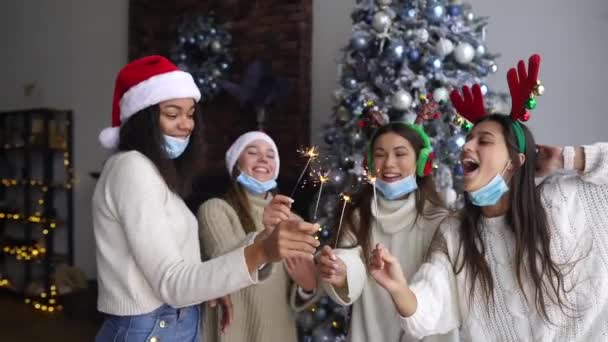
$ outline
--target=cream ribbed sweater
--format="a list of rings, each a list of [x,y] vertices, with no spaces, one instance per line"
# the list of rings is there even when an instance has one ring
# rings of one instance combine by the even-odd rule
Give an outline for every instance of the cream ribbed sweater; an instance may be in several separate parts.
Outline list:
[[[388,292],[380,286],[369,274],[362,258],[362,249],[358,246],[354,248],[344,248],[336,249],[336,255],[345,263],[347,270],[347,290],[336,291],[329,283],[322,282],[323,289],[333,300],[342,305],[353,305],[352,314],[347,341],[358,342],[392,342],[415,341],[404,338],[400,325],[400,317]],[[398,258],[406,277],[412,276],[422,263],[427,250],[440,222],[445,218],[447,212],[436,208],[431,209],[430,204],[426,203],[428,216],[424,217],[420,216],[414,225],[416,214],[415,197],[412,193],[406,199],[390,201],[378,196],[378,214],[372,202],[372,213],[377,220],[372,220],[371,231],[371,248],[377,243],[381,243],[394,255]],[[457,335],[455,331],[442,336],[434,336],[424,339],[425,342],[445,341],[453,342],[457,341]],[[346,237],[346,241],[354,241],[353,237]],[[354,243],[345,242],[341,245]]]
[[[550,305],[548,312],[555,325],[547,325],[537,311],[534,304],[528,305],[518,285],[514,269],[514,237],[504,217],[482,219],[482,237],[486,245],[486,260],[491,270],[494,283],[493,303],[487,304],[480,289],[476,291],[473,303],[469,303],[470,285],[466,278],[466,269],[456,275],[447,256],[441,251],[434,252],[428,262],[421,266],[411,282],[411,288],[418,300],[417,311],[411,317],[402,320],[404,330],[416,338],[462,326],[462,335],[465,341],[536,341],[585,342],[608,341],[608,144],[585,145],[585,167],[582,175],[555,175],[544,182],[541,189],[541,199],[546,210],[552,233],[551,254],[559,264],[584,257],[565,278],[566,289],[574,288],[566,297],[579,311],[574,318],[564,316],[558,308]],[[456,260],[459,243],[459,220],[450,220],[441,225],[438,236],[445,239],[451,260]],[[523,283],[528,298],[534,298],[530,281],[524,278]]]
[[[292,311],[289,304],[290,279],[283,266],[278,264],[272,267],[272,274],[261,283],[256,286],[247,288],[230,295],[233,305],[234,320],[226,334],[220,334],[219,323],[221,318],[218,310],[206,306],[204,315],[202,341],[207,342],[267,342],[279,341],[292,342],[297,342],[295,319],[295,315]],[[198,211],[198,215],[201,244],[204,254],[209,257],[216,257],[231,251],[242,243],[246,236],[235,210],[225,201],[221,199],[212,199],[202,204]],[[263,231],[262,217],[264,208],[271,200],[259,197],[248,195],[253,220],[256,226],[256,231]]]
[[[257,282],[257,271],[251,278],[245,260],[243,247],[235,245],[231,252],[207,262],[201,262],[197,223],[195,218],[182,199],[169,189],[153,163],[142,154],[134,151],[115,154],[107,160],[95,189],[92,201],[93,228],[95,236],[99,291],[97,308],[102,312],[119,316],[146,314],[165,304],[177,308],[199,304],[204,301],[222,296]]]

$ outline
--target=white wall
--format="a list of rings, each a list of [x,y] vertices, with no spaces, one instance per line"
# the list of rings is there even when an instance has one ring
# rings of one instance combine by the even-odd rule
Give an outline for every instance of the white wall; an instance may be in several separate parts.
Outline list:
[[[0,3],[0,40],[3,58],[0,64],[0,110],[41,106],[74,110],[74,158],[77,181],[75,188],[75,262],[90,276],[95,276],[95,261],[90,204],[91,195],[95,184],[87,173],[99,170],[105,156],[96,139],[100,129],[109,124],[114,81],[117,70],[127,61],[127,36],[128,0],[55,0],[51,1],[29,0],[5,0]],[[22,84],[33,83],[37,86],[29,99],[23,96]]]
[[[487,44],[490,51],[502,53],[502,57],[497,62],[501,70],[488,81],[491,87],[508,92],[505,72],[521,58],[526,58],[537,51],[544,57],[540,76],[546,88],[546,95],[539,99],[530,124],[538,141],[547,144],[578,144],[608,140],[608,112],[604,93],[608,88],[608,0],[571,1],[567,0],[470,0],[476,14],[491,17],[487,32]],[[335,60],[340,56],[339,52],[349,41],[351,29],[350,14],[354,0],[315,0],[314,5],[312,86],[312,110],[311,137],[314,142],[322,141],[319,137],[319,127],[328,120],[332,107],[331,95],[337,84],[337,70]]]

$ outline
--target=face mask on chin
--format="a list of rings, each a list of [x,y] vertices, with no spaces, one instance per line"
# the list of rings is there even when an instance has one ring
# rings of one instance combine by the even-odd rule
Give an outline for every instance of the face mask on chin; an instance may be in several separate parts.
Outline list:
[[[274,179],[262,182],[249,175],[242,171],[241,171],[239,175],[236,180],[240,184],[252,193],[256,195],[260,195],[265,193],[277,187],[277,183]]]
[[[511,164],[510,160],[501,173],[497,174],[490,182],[481,188],[475,191],[467,193],[469,198],[473,204],[480,207],[489,206],[495,205],[505,193],[509,191],[509,188],[505,181],[503,176],[505,172]]]
[[[183,138],[179,138],[167,135],[163,135],[164,145],[163,145],[166,153],[169,159],[175,159],[179,157],[185,150],[189,144],[190,136]]]
[[[417,188],[416,178],[414,174],[397,181],[393,182],[386,182],[380,179],[376,179],[375,185],[384,197],[389,200],[395,200],[404,196],[416,190]]]

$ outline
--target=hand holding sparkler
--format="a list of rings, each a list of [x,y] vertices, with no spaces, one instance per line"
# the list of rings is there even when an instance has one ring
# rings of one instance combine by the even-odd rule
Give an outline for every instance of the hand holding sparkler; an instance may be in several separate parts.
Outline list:
[[[319,241],[314,238],[313,234],[318,230],[319,226],[299,220],[286,220],[279,223],[277,227],[268,234],[264,238],[258,239],[251,245],[245,248],[245,256],[250,272],[252,272],[262,265],[271,262],[277,262],[287,258],[292,258],[299,257],[313,260],[312,259],[317,247],[319,246]]]
[[[346,266],[342,260],[336,256],[332,248],[327,245],[323,247],[317,263],[317,268],[320,278],[335,287],[340,288],[344,288],[346,285]]]
[[[306,291],[310,292],[317,288],[317,281],[316,268],[313,260],[309,258],[286,258],[285,261],[286,270],[292,280],[299,286]]]
[[[277,194],[273,198],[269,204],[264,208],[263,217],[263,222],[264,226],[269,232],[273,230],[281,221],[285,221],[293,218],[293,215],[291,211],[291,207],[294,201],[294,200],[288,197],[283,195]]]

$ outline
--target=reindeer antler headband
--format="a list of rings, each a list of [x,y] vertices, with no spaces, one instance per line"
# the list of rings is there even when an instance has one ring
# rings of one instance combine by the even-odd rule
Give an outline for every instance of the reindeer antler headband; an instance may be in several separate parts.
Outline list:
[[[516,68],[511,68],[507,74],[507,79],[512,100],[511,117],[520,153],[524,153],[526,148],[525,136],[519,121],[527,122],[530,118],[529,110],[533,110],[536,106],[535,96],[539,96],[543,94],[544,88],[538,79],[541,58],[537,53],[529,58],[528,70],[526,70],[525,62],[521,59]],[[487,115],[485,109],[483,96],[480,85],[476,84],[470,89],[466,86],[462,87],[462,97],[457,90],[453,90],[450,95],[451,100],[454,106],[460,115],[474,124]]]

